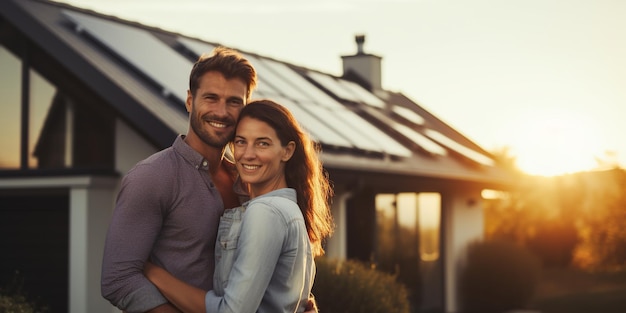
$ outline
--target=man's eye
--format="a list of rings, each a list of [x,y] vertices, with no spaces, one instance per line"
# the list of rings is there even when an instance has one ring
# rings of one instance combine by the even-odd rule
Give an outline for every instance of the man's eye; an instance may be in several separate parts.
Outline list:
[[[228,104],[235,107],[239,107],[243,106],[243,101],[239,100],[232,100],[228,102]]]

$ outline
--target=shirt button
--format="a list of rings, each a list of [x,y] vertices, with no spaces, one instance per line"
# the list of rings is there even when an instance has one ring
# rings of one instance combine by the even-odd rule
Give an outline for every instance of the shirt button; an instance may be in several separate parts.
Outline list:
[[[207,161],[206,160],[202,162],[202,164],[205,168],[207,165]]]

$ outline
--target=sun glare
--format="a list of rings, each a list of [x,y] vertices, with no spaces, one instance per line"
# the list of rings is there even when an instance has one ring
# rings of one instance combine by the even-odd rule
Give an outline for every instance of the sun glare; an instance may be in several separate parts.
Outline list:
[[[518,130],[518,135],[512,143],[513,154],[517,157],[517,164],[520,169],[529,174],[535,175],[552,176],[588,170],[597,167],[596,157],[601,155],[602,138],[597,135],[597,130],[591,122],[585,119],[566,112],[558,112],[558,114],[549,114],[537,115],[522,122]]]

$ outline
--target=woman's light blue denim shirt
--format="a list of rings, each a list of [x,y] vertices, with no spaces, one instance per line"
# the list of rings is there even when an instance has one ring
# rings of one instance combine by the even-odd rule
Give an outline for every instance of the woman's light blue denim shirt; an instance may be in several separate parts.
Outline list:
[[[295,312],[304,312],[315,276],[315,265],[307,232],[302,214],[296,202],[296,191],[291,188],[283,188],[255,198],[245,203],[240,207],[225,211],[220,221],[216,249],[216,263],[213,288],[205,296],[206,312],[231,312],[235,313],[258,312],[264,313]]]

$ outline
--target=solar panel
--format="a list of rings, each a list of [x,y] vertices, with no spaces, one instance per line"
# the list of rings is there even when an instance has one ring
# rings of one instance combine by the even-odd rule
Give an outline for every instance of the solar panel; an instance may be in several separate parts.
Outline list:
[[[302,106],[285,97],[276,97],[272,99],[289,109],[298,121],[316,141],[328,145],[352,148],[353,146],[348,140],[329,127],[308,111],[302,108]]]
[[[317,72],[309,71],[305,74],[321,85],[330,92],[342,99],[343,99],[355,102],[359,102],[359,99],[355,95],[351,93],[339,84],[336,79],[328,75],[322,74]]]
[[[75,24],[77,31],[84,31],[137,69],[160,85],[164,96],[172,95],[184,103],[186,99],[188,86],[188,75],[193,63],[147,31],[115,22],[76,12],[63,10],[62,14]],[[168,66],[163,66],[165,61]]]
[[[446,149],[442,147],[425,136],[418,132],[404,125],[397,123],[395,123],[391,126],[422,148],[430,153],[439,155],[443,156],[447,155]]]
[[[354,127],[354,131],[360,135],[353,135],[357,145],[361,145],[373,143],[381,150],[388,154],[404,157],[408,157],[412,155],[412,152],[394,139],[353,112],[348,109],[344,110],[333,111],[330,115],[335,114],[343,121],[348,121],[349,126]]]
[[[313,100],[310,96],[298,90],[286,79],[282,77],[273,70],[270,65],[262,61],[262,59],[256,57],[248,54],[243,54],[255,67],[259,76],[278,93],[283,95],[290,99],[299,100]]]
[[[378,110],[370,109],[371,110],[366,110],[366,112],[379,120],[386,125],[390,126],[397,131],[412,141],[420,147],[426,151],[432,154],[441,155],[446,155],[447,153],[446,149],[424,135],[413,129],[402,124],[383,113]]]
[[[261,59],[262,62],[268,64],[266,65],[283,79],[291,84],[299,93],[307,95],[307,99],[315,102],[323,106],[333,108],[343,108],[344,106],[318,88],[288,66],[282,63],[267,59]]]
[[[178,37],[177,42],[185,47],[192,52],[197,55],[198,58],[204,54],[208,54],[212,52],[216,47],[213,45],[206,42],[200,41],[185,37]]]
[[[425,119],[421,116],[419,115],[415,112],[407,108],[401,106],[395,105],[392,106],[392,111],[406,119],[411,122],[418,125],[424,125],[425,123]]]
[[[338,79],[339,84],[346,88],[356,96],[361,102],[374,107],[381,108],[385,108],[386,104],[380,99],[364,88],[360,85],[356,83],[342,79]]]
[[[425,132],[427,136],[451,149],[473,161],[485,165],[492,166],[495,164],[494,160],[478,152],[466,147],[451,139],[439,132],[430,129],[426,129]]]

